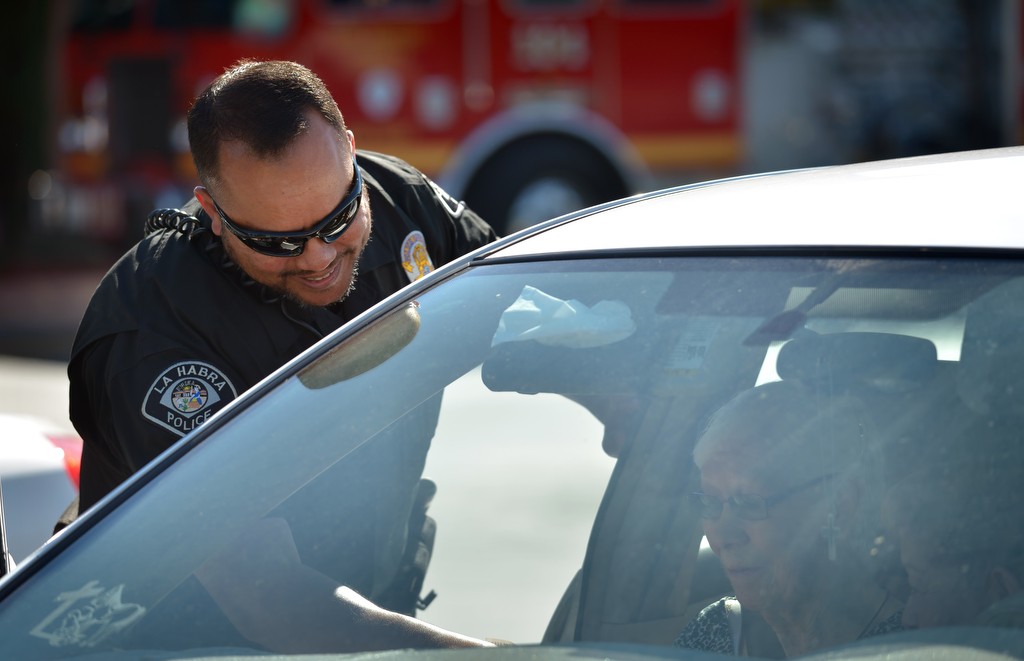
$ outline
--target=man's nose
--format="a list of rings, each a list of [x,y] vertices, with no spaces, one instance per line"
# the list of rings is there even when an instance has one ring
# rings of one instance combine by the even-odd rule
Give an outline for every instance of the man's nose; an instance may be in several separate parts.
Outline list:
[[[303,251],[299,258],[301,267],[306,270],[311,271],[321,271],[327,268],[334,260],[337,254],[337,250],[333,244],[329,244],[320,239],[315,237],[307,241]]]

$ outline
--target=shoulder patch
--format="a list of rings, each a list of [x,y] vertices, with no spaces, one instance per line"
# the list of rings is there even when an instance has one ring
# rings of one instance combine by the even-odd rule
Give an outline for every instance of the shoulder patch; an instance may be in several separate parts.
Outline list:
[[[424,235],[419,231],[413,231],[403,240],[401,254],[402,265],[411,283],[415,281],[434,270],[432,262],[427,249]]]
[[[142,416],[182,437],[205,422],[218,410],[237,396],[236,387],[216,368],[201,361],[183,361],[170,366],[158,376],[146,394],[142,408]]]

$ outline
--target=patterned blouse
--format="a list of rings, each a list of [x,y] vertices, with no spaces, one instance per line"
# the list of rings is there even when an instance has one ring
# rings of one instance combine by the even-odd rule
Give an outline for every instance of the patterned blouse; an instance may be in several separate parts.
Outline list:
[[[673,643],[678,646],[697,650],[727,654],[733,654],[733,635],[730,625],[725,602],[736,597],[725,597],[705,607],[686,627]],[[902,611],[898,611],[888,618],[879,622],[859,638],[865,638],[902,630],[901,621]]]

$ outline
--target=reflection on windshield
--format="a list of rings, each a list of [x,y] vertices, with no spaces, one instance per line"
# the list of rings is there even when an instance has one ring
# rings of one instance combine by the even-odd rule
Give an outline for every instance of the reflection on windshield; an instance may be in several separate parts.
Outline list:
[[[230,419],[81,538],[0,604],[0,654],[6,658],[54,658],[87,651],[228,649],[310,652],[460,645],[615,641],[771,657],[803,655],[821,649],[963,634],[949,626],[1016,628],[1022,621],[1024,459],[1019,442],[1024,279],[1013,261],[746,258],[642,258],[482,266],[450,279],[362,329]]]

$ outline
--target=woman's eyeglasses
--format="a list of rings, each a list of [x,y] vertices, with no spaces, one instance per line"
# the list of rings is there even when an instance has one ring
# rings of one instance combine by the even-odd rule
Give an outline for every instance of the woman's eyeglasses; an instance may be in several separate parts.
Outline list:
[[[308,240],[318,238],[327,243],[335,241],[349,228],[359,209],[362,193],[362,179],[358,165],[353,159],[354,177],[351,189],[338,206],[308,232],[299,234],[247,230],[235,224],[211,197],[213,204],[226,228],[240,240],[244,245],[261,254],[277,257],[291,257],[301,255]]]
[[[747,520],[763,520],[768,518],[769,508],[789,497],[817,485],[834,476],[834,474],[827,474],[797,485],[772,496],[764,497],[743,494],[731,496],[726,499],[699,492],[691,494],[691,501],[698,511],[701,517],[707,520],[719,520],[727,502],[736,517]]]

